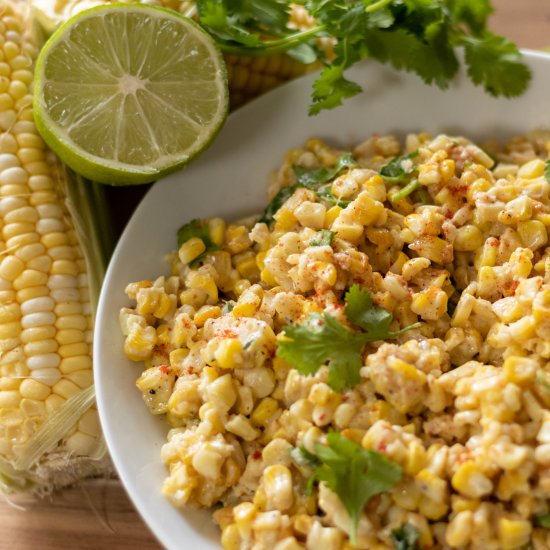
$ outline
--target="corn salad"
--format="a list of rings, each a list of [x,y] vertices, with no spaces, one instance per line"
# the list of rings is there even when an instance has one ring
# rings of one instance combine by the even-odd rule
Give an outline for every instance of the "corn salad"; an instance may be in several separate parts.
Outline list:
[[[463,137],[408,135],[403,146],[394,136],[372,136],[350,151],[338,150],[316,138],[290,151],[268,185],[273,215],[229,224],[217,217],[202,221],[201,236],[188,237],[170,257],[171,275],[130,283],[125,290],[133,305],[119,312],[127,357],[146,366],[136,384],[152,414],[164,415],[171,428],[161,456],[169,471],[162,490],[175,506],[217,507],[213,516],[221,528],[221,543],[226,550],[373,549],[409,548],[510,550],[523,548],[550,549],[550,250],[547,246],[550,221],[550,184],[544,172],[550,149],[550,133],[538,132],[514,139],[501,149],[490,143],[485,150]],[[387,321],[389,338],[367,340],[361,350],[356,382],[336,390],[327,364],[320,362],[310,373],[281,353],[294,326],[306,331],[305,319],[332,318],[351,339],[361,334],[351,324],[351,311],[345,304],[351,287],[370,294],[376,314]],[[296,451],[312,457],[335,431],[357,448],[387,458],[403,472],[397,484],[367,500],[354,527],[344,498],[328,481],[309,483],[314,466],[296,458]],[[304,172],[326,180],[321,188],[300,184]]]

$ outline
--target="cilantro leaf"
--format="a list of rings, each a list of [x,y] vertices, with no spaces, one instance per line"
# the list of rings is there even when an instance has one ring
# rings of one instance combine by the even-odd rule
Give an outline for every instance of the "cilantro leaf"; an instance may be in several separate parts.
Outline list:
[[[309,246],[331,246],[336,232],[324,229],[320,230],[316,235],[309,244]]]
[[[345,296],[345,312],[349,320],[366,332],[353,332],[329,314],[311,313],[301,324],[287,325],[284,330],[286,338],[279,342],[277,355],[283,357],[303,375],[313,375],[324,365],[328,363],[329,370],[328,383],[335,391],[340,391],[346,387],[351,387],[360,382],[359,370],[362,366],[362,347],[370,341],[394,338],[408,330],[419,327],[421,323],[416,323],[397,331],[389,331],[393,317],[391,313],[374,305],[368,291],[354,283]]]
[[[313,468],[319,465],[320,463],[316,456],[310,452],[303,446],[292,448],[290,451],[290,455],[292,459],[298,466],[305,467]]]
[[[289,16],[289,1],[283,0],[197,0],[196,4],[200,19],[200,23],[216,38],[222,42],[233,43],[250,48],[262,48],[262,33],[278,36],[287,34],[292,31],[287,28]]]
[[[486,25],[488,17],[494,11],[489,0],[455,0],[452,6],[453,14],[455,19],[464,21],[474,33],[478,34],[482,32]]]
[[[315,115],[325,109],[332,109],[342,105],[342,101],[357,95],[362,92],[362,88],[357,84],[349,80],[344,77],[344,66],[334,64],[324,68],[317,80],[313,83],[312,103],[309,109],[309,115]]]
[[[468,74],[475,84],[482,85],[488,93],[494,96],[512,97],[524,93],[531,75],[529,68],[521,62],[521,54],[516,45],[505,38],[486,31],[482,37],[464,37],[462,40],[465,47],[465,59],[468,66]]]
[[[375,495],[389,491],[402,478],[402,470],[400,466],[380,453],[372,450],[366,450],[356,443],[344,437],[340,433],[332,432],[326,435],[327,445],[315,444],[315,454],[320,463],[316,468],[310,480],[324,482],[330,490],[336,493],[349,514],[351,521],[351,529],[350,538],[353,545],[356,541],[356,533],[359,519],[368,501]]]
[[[550,513],[547,513],[547,514],[536,517],[536,523],[541,527],[546,529],[550,529]]]
[[[363,364],[361,353],[363,347],[367,339],[365,334],[353,332],[337,321],[333,316],[326,314],[311,313],[301,324],[287,325],[284,330],[286,338],[279,342],[277,355],[283,357],[302,374],[313,375],[324,365],[328,363],[329,372],[328,383],[335,391],[340,391],[346,387],[350,387],[359,383],[360,379],[359,371]]]
[[[268,224],[272,221],[275,214],[281,207],[288,198],[290,198],[299,187],[304,187],[317,192],[319,196],[327,200],[341,204],[348,201],[338,201],[329,190],[319,186],[335,178],[342,170],[355,164],[354,160],[351,153],[345,153],[338,158],[335,166],[332,168],[307,168],[297,165],[293,165],[293,169],[297,178],[297,183],[280,189],[265,209],[260,218],[259,222]]]
[[[393,320],[393,315],[384,309],[374,305],[372,299],[368,290],[362,288],[357,284],[353,284],[345,295],[346,306],[345,311],[346,315],[351,322],[364,330],[369,341],[393,338],[406,331],[420,326],[420,323],[415,323],[396,332],[388,330]]]
[[[272,221],[275,214],[281,207],[294,193],[301,185],[294,184],[289,186],[281,188],[276,194],[265,209],[260,217],[259,222],[268,224]]]
[[[545,162],[545,166],[544,175],[547,181],[550,182],[550,160],[548,160]]]
[[[418,156],[418,151],[414,151],[408,155],[398,156],[394,158],[380,169],[380,174],[387,182],[394,183],[402,183],[407,180],[409,175],[413,173],[417,169],[417,165],[413,161],[414,158]]]
[[[240,24],[239,17],[231,16],[224,2],[219,2],[211,0],[197,0],[196,4],[200,18],[201,23],[209,33],[219,40],[229,41],[233,41],[248,47],[254,47],[260,45],[260,37],[248,31],[245,27]]]
[[[307,168],[293,164],[293,169],[297,178],[299,185],[311,189],[315,190],[317,185],[320,184],[326,183],[334,179],[343,170],[356,164],[351,154],[352,153],[343,153],[338,159],[334,167],[332,168]]]
[[[419,550],[417,543],[420,537],[418,530],[410,523],[405,523],[397,529],[392,530],[391,534],[391,538],[394,544],[396,550]]]
[[[450,80],[456,74],[458,67],[458,62],[453,50],[449,51],[427,44],[424,39],[418,37],[404,29],[398,29],[391,32],[380,30],[370,30],[365,38],[369,51],[370,56],[382,62],[388,62],[397,69],[417,73],[426,84],[436,83],[442,89],[447,88]]]
[[[193,238],[200,238],[203,242],[206,248],[205,251],[191,262],[192,266],[196,265],[202,261],[208,253],[220,250],[220,247],[218,246],[210,239],[207,226],[201,219],[194,219],[193,220],[179,228],[177,233],[178,239],[178,247],[179,247],[190,239]]]
[[[286,52],[305,63],[320,60],[325,66],[313,86],[310,114],[337,107],[345,100],[361,92],[361,86],[345,78],[345,71],[360,60],[368,57],[384,63],[390,63],[399,70],[415,72],[426,82],[446,88],[458,69],[459,64],[455,52],[456,46],[465,46],[468,74],[474,83],[483,85],[490,94],[508,96],[519,95],[525,88],[530,78],[530,73],[516,47],[510,41],[487,31],[487,20],[492,8],[489,0],[343,0],[303,0],[299,2],[318,23],[307,30],[292,28],[288,0],[196,0],[200,24],[212,35],[223,52],[235,55],[266,55]],[[330,60],[318,43],[320,37],[332,38],[334,56]]]

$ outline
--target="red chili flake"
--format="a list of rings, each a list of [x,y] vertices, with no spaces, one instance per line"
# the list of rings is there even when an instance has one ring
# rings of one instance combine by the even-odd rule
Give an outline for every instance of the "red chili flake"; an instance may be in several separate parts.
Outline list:
[[[503,286],[506,293],[508,296],[514,295],[519,284],[519,281],[509,281],[503,284]]]
[[[226,330],[222,330],[219,334],[219,336],[226,338],[235,338],[238,336],[237,335],[233,330],[229,329],[224,329]]]
[[[321,326],[325,324],[323,323],[325,323],[323,319],[318,319],[317,322],[318,326]]]
[[[167,345],[165,344],[158,344],[154,346],[154,353],[158,355],[166,355],[167,353]]]
[[[463,185],[458,185],[454,187],[450,187],[448,188],[451,193],[455,195],[461,194],[465,194],[468,190],[468,185],[466,184],[461,184]]]
[[[456,213],[451,210],[447,210],[444,215],[447,219],[451,219],[454,215]]]
[[[323,422],[322,421],[326,418],[326,415],[325,414],[321,414],[319,417],[319,421]]]
[[[187,369],[187,373],[189,374],[193,374],[194,373],[194,369],[192,367],[188,367]]]
[[[258,460],[261,458],[262,454],[260,450],[255,450],[253,454],[251,456],[252,460]]]
[[[387,444],[384,442],[382,442],[377,446],[377,450],[382,453],[386,452],[387,448]]]
[[[159,371],[164,374],[169,374],[171,371],[170,367],[166,365],[162,365],[159,367]]]

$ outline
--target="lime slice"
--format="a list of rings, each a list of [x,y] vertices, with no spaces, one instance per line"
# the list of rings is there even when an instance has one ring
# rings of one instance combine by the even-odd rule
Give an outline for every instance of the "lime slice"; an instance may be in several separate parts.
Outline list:
[[[133,4],[112,4],[89,9],[75,16],[57,30],[43,47],[37,62],[34,112],[38,129],[47,143],[68,166],[89,179],[112,184],[130,184],[150,182],[182,166],[204,149],[218,132],[226,117],[228,106],[227,78],[223,59],[210,36],[191,20],[172,11],[152,6]]]

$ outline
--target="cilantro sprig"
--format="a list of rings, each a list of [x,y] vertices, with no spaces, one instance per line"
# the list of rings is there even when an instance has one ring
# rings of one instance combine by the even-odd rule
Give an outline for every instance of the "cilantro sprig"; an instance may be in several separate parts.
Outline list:
[[[310,492],[315,482],[324,482],[328,488],[337,494],[349,515],[351,520],[351,530],[350,537],[351,543],[355,544],[359,520],[364,508],[373,496],[391,490],[400,480],[402,476],[402,470],[400,466],[385,456],[373,450],[366,450],[356,443],[336,432],[329,432],[326,437],[326,446],[316,442],[313,453],[309,453],[306,449],[302,448],[298,451],[302,457],[293,456],[301,466],[304,463],[315,469],[308,482]]]
[[[547,160],[545,163],[545,167],[544,174],[547,181],[550,182],[550,160]]]
[[[285,339],[279,342],[277,354],[284,358],[302,374],[312,376],[324,365],[328,364],[328,384],[336,391],[340,391],[347,387],[352,387],[360,382],[359,372],[363,364],[361,351],[367,342],[378,340],[392,339],[406,331],[419,327],[421,323],[416,323],[397,331],[390,331],[389,328],[393,320],[392,314],[374,304],[368,291],[354,283],[345,296],[345,312],[350,322],[363,330],[354,332],[328,313],[310,313],[300,324],[288,325],[284,328]]]
[[[362,59],[369,58],[392,65],[397,69],[416,73],[427,83],[446,89],[460,67],[455,48],[463,47],[467,74],[474,83],[483,87],[491,95],[508,97],[520,95],[526,88],[531,76],[515,44],[487,30],[487,19],[493,10],[489,0],[440,0],[432,2],[424,0],[301,0],[298,4],[303,4],[319,24],[305,30],[292,28],[290,21],[290,2],[286,0],[196,0],[200,23],[214,38],[222,51],[230,54],[259,56],[285,52],[305,63],[318,60],[325,65],[313,86],[310,114],[337,107],[346,99],[359,94],[362,90],[358,84],[346,78],[346,70]],[[317,46],[317,38],[328,37],[334,41],[334,58],[328,61],[324,51]]]
[[[293,169],[296,176],[297,182],[289,186],[281,188],[268,205],[264,211],[259,221],[268,224],[272,221],[274,215],[281,207],[294,193],[299,188],[306,188],[315,192],[319,197],[345,207],[349,203],[333,196],[330,190],[330,182],[344,170],[356,164],[351,153],[344,153],[338,159],[333,168],[306,168],[294,164]]]
[[[419,531],[410,523],[405,523],[398,528],[391,531],[391,538],[394,544],[396,550],[419,550],[418,541],[420,537]]]
[[[200,238],[204,243],[206,248],[204,252],[192,261],[190,265],[194,267],[204,260],[204,259],[208,253],[214,252],[220,249],[210,238],[207,226],[206,225],[203,220],[197,219],[193,219],[188,223],[179,228],[177,233],[178,243],[178,247],[179,247],[190,239],[193,238]]]

